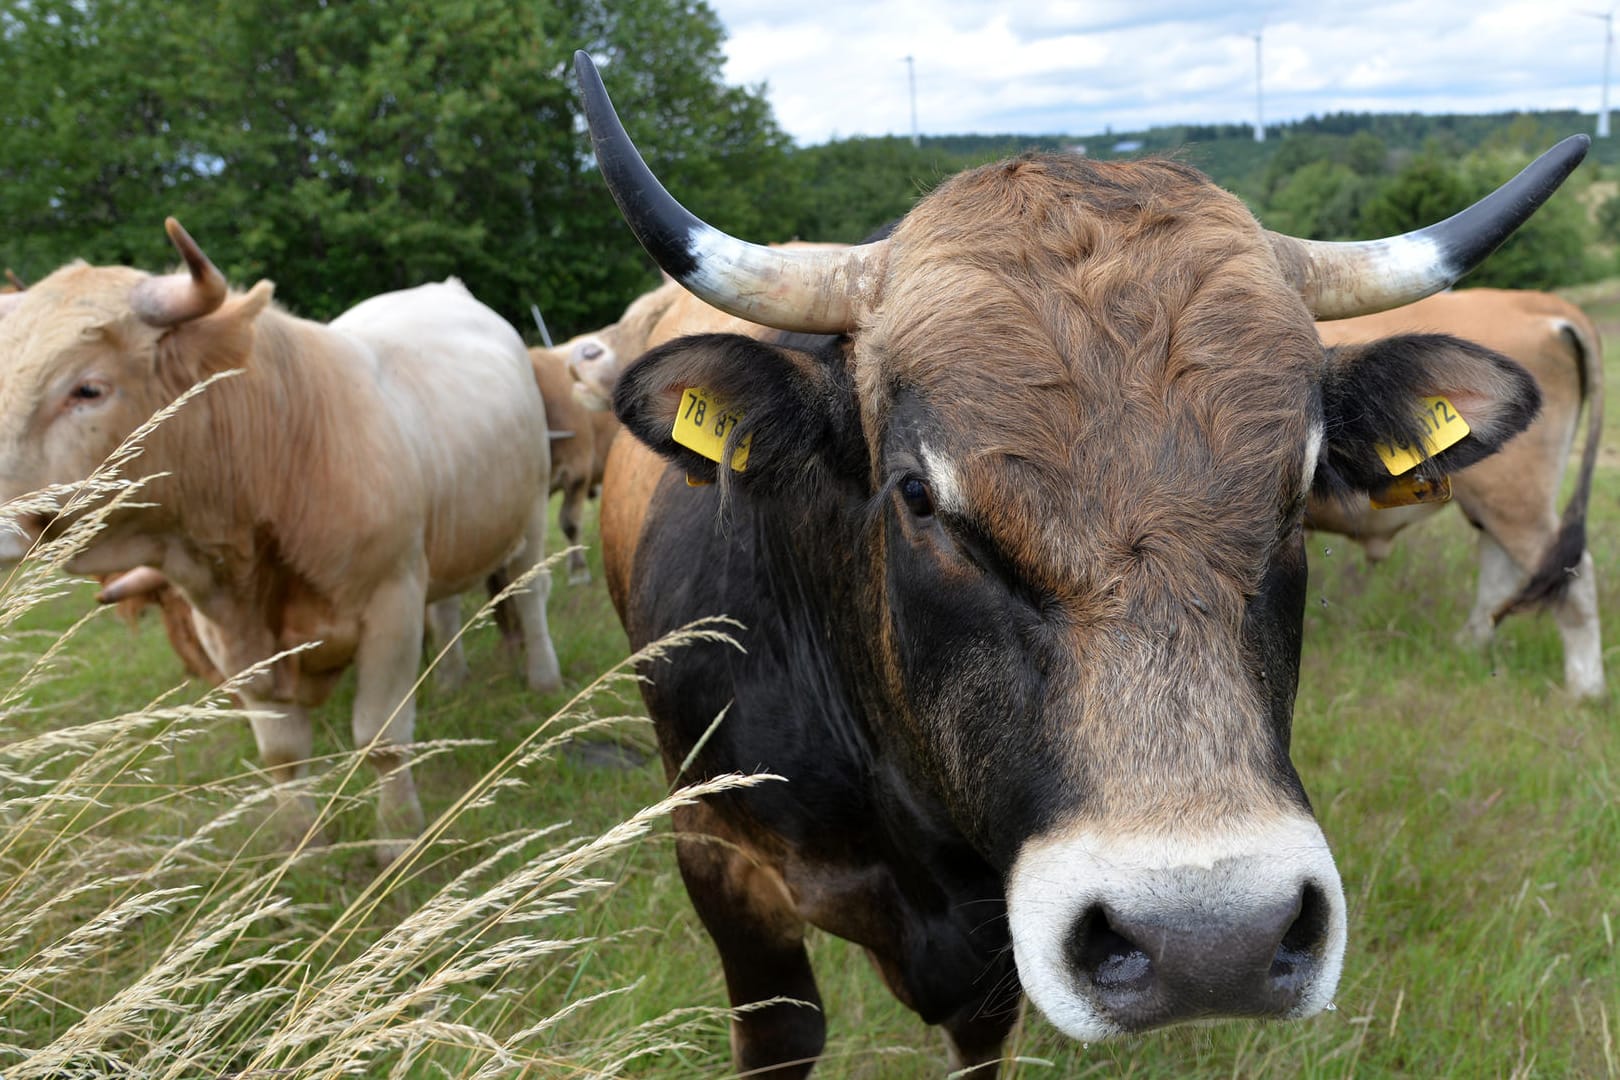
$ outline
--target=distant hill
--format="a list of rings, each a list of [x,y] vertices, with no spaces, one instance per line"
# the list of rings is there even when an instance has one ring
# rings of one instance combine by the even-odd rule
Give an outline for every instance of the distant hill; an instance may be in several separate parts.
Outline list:
[[[1596,116],[1568,110],[1484,114],[1338,113],[1267,126],[1265,142],[1256,142],[1249,124],[1194,124],[1157,127],[1141,131],[1109,131],[1084,135],[957,135],[922,137],[922,148],[963,160],[985,160],[1029,149],[1057,150],[1084,146],[1086,155],[1102,159],[1170,154],[1194,164],[1222,185],[1254,202],[1260,202],[1265,175],[1290,141],[1307,137],[1319,146],[1366,135],[1380,140],[1394,168],[1427,148],[1456,158],[1479,149],[1511,149],[1526,153],[1540,152],[1567,135],[1594,132]],[[1587,162],[1612,167],[1620,164],[1620,137],[1595,141]]]

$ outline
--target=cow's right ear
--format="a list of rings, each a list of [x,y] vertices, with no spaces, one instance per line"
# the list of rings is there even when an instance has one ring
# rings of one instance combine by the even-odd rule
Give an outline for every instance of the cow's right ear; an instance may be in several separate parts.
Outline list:
[[[733,334],[707,334],[679,338],[646,353],[623,373],[614,392],[614,410],[627,429],[650,448],[681,467],[695,480],[712,481],[729,474],[721,483],[758,494],[772,493],[806,481],[822,469],[843,476],[864,476],[865,452],[853,392],[837,365],[829,365],[812,354]],[[724,469],[692,445],[706,445],[724,459],[743,462],[743,469]],[[678,420],[683,430],[677,439]]]
[[[1530,424],[1540,407],[1540,389],[1527,371],[1511,359],[1485,347],[1447,335],[1413,334],[1328,349],[1322,392],[1325,438],[1311,490],[1319,496],[1343,497],[1356,493],[1379,493],[1396,479],[1379,452],[1379,447],[1423,447],[1427,429],[1455,423],[1447,417],[1462,416],[1469,433],[1430,456],[1418,451],[1420,462],[1412,472],[1429,480],[1462,469],[1494,453]]]

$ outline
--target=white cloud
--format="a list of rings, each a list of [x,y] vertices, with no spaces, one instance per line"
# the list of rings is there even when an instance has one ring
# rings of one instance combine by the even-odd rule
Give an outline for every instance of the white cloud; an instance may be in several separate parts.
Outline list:
[[[827,0],[809,4],[779,0],[710,0],[729,32],[726,75],[732,82],[765,83],[779,122],[801,144],[857,134],[906,134],[911,127],[905,56],[915,57],[918,125],[923,133],[1083,133],[1182,122],[1249,122],[1254,112],[1254,34],[1262,29],[1267,121],[1345,110],[1477,112],[1553,108],[1597,109],[1603,60],[1602,24],[1556,5],[1524,2],[1472,3],[1461,0],[1327,0],[1318,3],[1239,0],[1217,9],[1189,0]]]

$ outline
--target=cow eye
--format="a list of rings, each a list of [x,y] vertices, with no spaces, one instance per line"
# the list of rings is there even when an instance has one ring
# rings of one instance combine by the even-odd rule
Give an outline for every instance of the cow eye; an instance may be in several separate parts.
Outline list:
[[[78,400],[93,400],[101,398],[104,394],[104,390],[98,385],[91,383],[84,383],[75,387],[70,396]]]
[[[908,475],[899,483],[899,491],[909,510],[917,517],[931,517],[934,512],[934,503],[927,484],[920,476]]]

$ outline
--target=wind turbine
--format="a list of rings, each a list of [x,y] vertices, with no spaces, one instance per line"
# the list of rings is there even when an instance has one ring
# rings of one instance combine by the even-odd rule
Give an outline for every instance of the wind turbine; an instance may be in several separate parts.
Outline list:
[[[1607,12],[1578,11],[1577,14],[1601,20],[1605,23],[1605,44],[1603,86],[1600,110],[1598,114],[1595,136],[1599,138],[1608,138],[1610,133],[1609,110],[1609,87],[1611,60],[1614,39],[1613,32],[1613,23],[1614,9],[1612,6]]]
[[[1263,28],[1253,35],[1255,51],[1256,112],[1254,130],[1254,138],[1256,142],[1265,142],[1265,131],[1263,119],[1262,58],[1262,46]]]
[[[908,77],[910,93],[911,119],[911,142],[914,148],[920,146],[917,121],[914,58],[911,54],[901,59],[908,65]]]

